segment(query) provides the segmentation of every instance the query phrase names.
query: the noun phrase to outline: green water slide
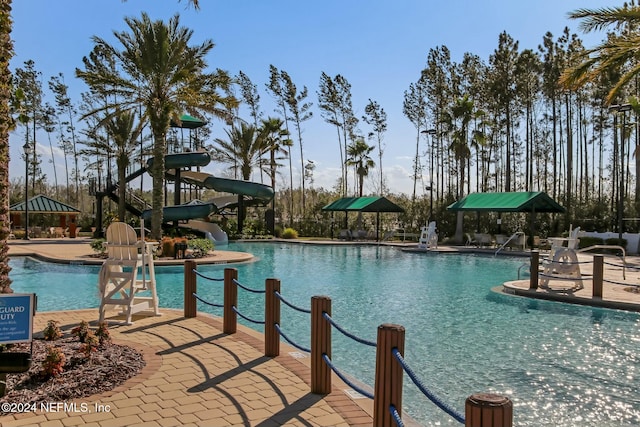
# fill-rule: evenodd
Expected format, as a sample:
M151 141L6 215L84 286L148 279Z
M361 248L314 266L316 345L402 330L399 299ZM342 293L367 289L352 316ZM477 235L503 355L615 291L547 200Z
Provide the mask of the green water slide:
M274 198L274 191L270 186L254 182L232 179L216 177L208 173L191 171L179 171L179 177L180 181L221 192L236 194L248 198L247 204L266 204ZM166 176L170 179L177 179L174 170L192 166L206 166L211 160L209 153L201 151L165 155L165 162ZM163 208L163 216L165 220L172 220L202 218L206 208L202 205L185 204ZM148 220L151 216L151 210L143 212L142 217ZM152 170L153 159L148 159L147 166L148 171ZM212 203L203 205L211 205L213 211L216 207Z

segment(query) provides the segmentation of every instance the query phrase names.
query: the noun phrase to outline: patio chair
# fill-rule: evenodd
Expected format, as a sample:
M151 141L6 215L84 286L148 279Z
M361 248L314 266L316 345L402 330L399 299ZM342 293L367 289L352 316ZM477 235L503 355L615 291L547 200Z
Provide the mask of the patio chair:
M478 241L468 233L465 233L466 239L466 241L465 246L468 247L474 246L478 246Z
M343 230L340 230L338 238L341 240L349 241L353 240L353 236L351 230L345 229L341 229Z
M133 314L143 311L150 311L155 315L159 315L158 300L152 250L153 244L144 242L144 236L139 241L134 229L126 223L114 222L107 228L106 239L107 258L103 264L99 276L99 288L101 300L99 310L99 322L104 321L106 308L120 308L122 314L126 316L126 324L131 324ZM151 295L138 295L149 290ZM139 270L142 275L139 279Z
M61 227L54 227L53 230L53 237L57 238L61 238L64 237L64 229Z

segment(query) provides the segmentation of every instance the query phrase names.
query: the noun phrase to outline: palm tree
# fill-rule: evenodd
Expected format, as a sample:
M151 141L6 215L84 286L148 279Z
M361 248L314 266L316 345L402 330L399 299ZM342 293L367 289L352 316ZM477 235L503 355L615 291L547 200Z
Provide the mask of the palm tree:
M0 0L0 293L12 293L11 282L9 275L10 268L8 264L8 250L7 239L10 233L9 208L9 134L14 125L10 110L11 98L11 72L9 67L13 52L13 43L10 36L12 28L11 10L12 0ZM199 0L189 0L189 4L193 5L195 9L199 9Z
M602 29L612 26L623 29L622 34L609 37L595 48L587 50L581 55L583 60L575 66L567 68L560 77L560 83L564 86L570 88L580 87L589 82L612 71L622 71L622 75L610 90L606 98L606 103L611 104L624 86L633 81L640 72L640 63L637 59L637 51L640 46L640 33L637 29L640 24L640 6L624 4L624 6L595 9L579 9L569 14L571 19L583 19L579 27L586 33Z
M126 194L126 174L127 168L130 164L134 154L139 148L140 138L145 123L141 122L136 123L135 119L136 115L134 111L127 111L119 114L113 117L104 124L107 135L113 142L111 145L110 150L114 157L116 162L118 179L118 216L120 221L125 222L126 206L125 200Z
M227 139L216 138L214 142L218 145L212 147L212 157L217 161L231 165L236 172L239 168L241 178L246 181L250 180L252 171L255 167L262 168L266 165L262 157L268 151L258 129L253 125L242 122L239 128L234 125L230 130L226 130Z
M9 133L14 126L10 106L12 96L11 83L11 72L9 68L10 61L13 54L13 45L10 35L12 25L10 13L12 0L0 0L0 130L0 293L12 293L11 282L9 275L10 268L8 264L8 248L7 241L10 231L9 206Z
M277 160L281 160L287 157L279 156L280 153L285 155L289 152L283 147L290 147L292 144L290 139L288 138L290 134L284 127L284 121L279 118L270 117L262 121L262 125L260 129L260 134L264 141L264 147L269 153L268 173L271 179L271 186L275 191L275 181L278 165Z
M375 163L369 155L373 151L375 147L368 145L362 138L358 138L353 143L348 145L347 150L347 160L346 162L348 166L354 166L356 174L358 178L358 191L359 197L362 197L364 180L369 174L369 169L375 167Z
M76 73L92 90L111 95L108 104L87 113L84 117L106 112L108 117L126 111L137 110L141 104L144 109L144 118L150 125L153 138L153 154L154 160L150 173L153 178L151 236L157 239L161 238L162 210L164 203L164 177L166 145L166 137L171 121L180 122L179 117L185 112L205 111L222 118L227 118L229 109L238 103L233 97L220 95L219 89L228 90L231 80L227 73L219 69L212 73L206 73L207 63L205 58L214 46L210 39L197 46L189 46L193 31L179 25L179 15L175 15L166 23L160 20L152 21L144 12L140 19L124 18L131 32L113 32L122 47L121 51L97 36L93 38L95 45L92 55L83 59L85 70L76 69ZM115 61L117 67L106 66L104 58Z

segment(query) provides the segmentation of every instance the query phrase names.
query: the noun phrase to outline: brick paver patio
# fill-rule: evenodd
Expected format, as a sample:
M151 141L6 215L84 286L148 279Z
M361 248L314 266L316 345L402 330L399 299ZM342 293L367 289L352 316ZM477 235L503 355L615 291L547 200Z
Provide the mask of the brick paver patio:
M0 417L1 426L124 426L258 426L262 427L291 426L372 426L370 399L353 400L345 393L346 385L335 377L332 394L325 396L310 394L308 359L299 359L299 354L284 344L280 356L273 358L263 356L262 335L241 326L235 335L223 334L221 320L201 313L197 318L184 318L181 311L164 309L161 317L136 317L133 325L126 326L114 324L110 328L115 342L132 346L143 353L147 364L141 373L112 391L75 401L77 410L39 411L31 413L7 415ZM41 331L49 319L59 320L63 330L73 328L82 320L93 322L94 327L98 314L97 309L89 310L38 313L35 318L34 331Z

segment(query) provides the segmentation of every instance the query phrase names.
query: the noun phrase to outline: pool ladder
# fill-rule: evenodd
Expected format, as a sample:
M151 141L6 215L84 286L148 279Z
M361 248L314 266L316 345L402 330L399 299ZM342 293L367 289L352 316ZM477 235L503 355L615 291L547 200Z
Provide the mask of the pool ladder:
M521 280L520 274L523 267L530 267L530 262L525 262L527 263L524 263L518 267L517 280Z

